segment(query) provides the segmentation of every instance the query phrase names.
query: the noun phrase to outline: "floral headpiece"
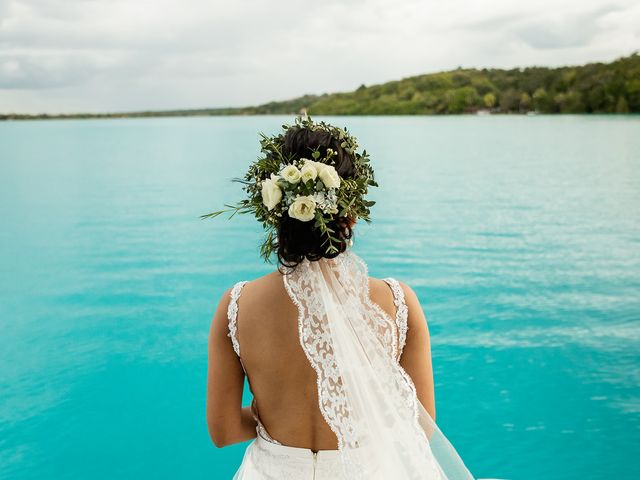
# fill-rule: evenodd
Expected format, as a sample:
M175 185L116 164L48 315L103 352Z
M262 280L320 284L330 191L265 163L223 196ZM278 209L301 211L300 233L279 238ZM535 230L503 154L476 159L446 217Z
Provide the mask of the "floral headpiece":
M340 240L329 223L339 218L361 219L369 223L370 207L376 202L365 199L369 186L377 186L367 152L357 153L357 140L347 132L347 128L341 129L322 122L313 122L310 117L297 117L294 126L314 131L325 130L352 159L355 171L353 176L345 178L339 176L334 165L338 152L328 147L324 158L318 148L309 151L308 158L294 158L283 154L285 134L293 126L283 125L283 132L270 137L260 133L260 140L262 156L251 165L245 176L233 180L244 184L243 189L249 197L233 205L226 205L226 209L204 215L200 218L213 218L230 211L230 219L237 213L252 213L263 225L268 233L260 249L261 256L268 261L271 255L277 248L277 228L284 215L302 222L310 222L326 236L326 253L335 253L339 251L336 245Z

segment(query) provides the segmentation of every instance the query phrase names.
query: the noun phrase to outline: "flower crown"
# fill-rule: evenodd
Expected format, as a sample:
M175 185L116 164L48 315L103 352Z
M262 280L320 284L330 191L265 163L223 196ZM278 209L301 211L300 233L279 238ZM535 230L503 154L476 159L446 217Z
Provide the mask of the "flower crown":
M251 213L261 222L266 230L266 237L260 249L261 256L269 262L272 253L277 250L277 228L284 215L302 222L313 222L313 228L317 228L326 238L324 244L326 253L330 254L340 252L336 245L342 241L329 223L339 218L361 219L369 223L370 208L375 202L364 199L369 186L377 186L366 150L361 153L356 152L358 145L356 140L345 128L341 129L322 122L313 122L310 117L297 117L294 126L282 125L284 132L269 137L260 132L261 157L250 166L245 176L233 180L243 184L248 197L233 205L225 205L226 209L202 215L201 218L214 218L223 213L231 212L230 219L237 213ZM355 173L349 177L340 177L334 165L338 152L326 147L326 154L322 157L319 148L310 149L308 158L294 158L283 154L285 135L288 130L295 127L303 128L313 131L326 131L352 159Z

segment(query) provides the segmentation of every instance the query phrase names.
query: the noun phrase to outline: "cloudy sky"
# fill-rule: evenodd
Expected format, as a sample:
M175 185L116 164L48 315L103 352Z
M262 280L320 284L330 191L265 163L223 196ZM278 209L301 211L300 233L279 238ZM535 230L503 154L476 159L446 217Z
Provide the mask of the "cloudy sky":
M579 64L592 61L609 61L640 49L640 2L636 0L539 0L533 3L508 0L315 0L223 0L0 0L0 112L36 112L115 111L252 105L312 93L342 91L417 74L463 67L511 67L515 66Z

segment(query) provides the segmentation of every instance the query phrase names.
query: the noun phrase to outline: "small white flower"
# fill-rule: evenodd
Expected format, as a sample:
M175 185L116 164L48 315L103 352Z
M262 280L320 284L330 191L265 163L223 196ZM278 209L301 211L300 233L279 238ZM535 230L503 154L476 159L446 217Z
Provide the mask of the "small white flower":
M280 188L277 184L277 176L272 174L271 179L265 179L262 183L262 188L261 192L263 203L270 211L281 201L282 197L282 192Z
M301 179L301 173L299 169L294 165L288 165L283 168L280 174L286 181L292 184L298 183Z
M326 188L338 188L340 185L340 178L337 172L333 166L324 164L319 171L319 176Z
M316 179L318 174L318 169L315 162L307 159L301 159L304 163L301 170L301 180L305 183L308 181L312 180L312 181Z
M290 217L305 222L309 221L313 219L315 215L316 201L312 196L298 196L290 206L289 205L288 213Z
M314 197L316 203L316 207L326 213L331 213L333 214L338 213L337 202L337 197L335 189L329 189L331 190L315 192Z

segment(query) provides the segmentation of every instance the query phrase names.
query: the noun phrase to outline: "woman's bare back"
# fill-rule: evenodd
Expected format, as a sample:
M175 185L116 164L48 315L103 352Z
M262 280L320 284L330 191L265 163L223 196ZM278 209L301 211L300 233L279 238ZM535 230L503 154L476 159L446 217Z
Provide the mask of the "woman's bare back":
M260 419L270 436L282 444L317 450L337 449L337 439L324 419L318 407L316 375L301 347L298 332L298 311L288 295L283 282L282 274L275 272L245 284L238 301L237 334L242 360L256 403ZM393 293L384 280L370 278L369 282L371 299L393 318L396 312Z

